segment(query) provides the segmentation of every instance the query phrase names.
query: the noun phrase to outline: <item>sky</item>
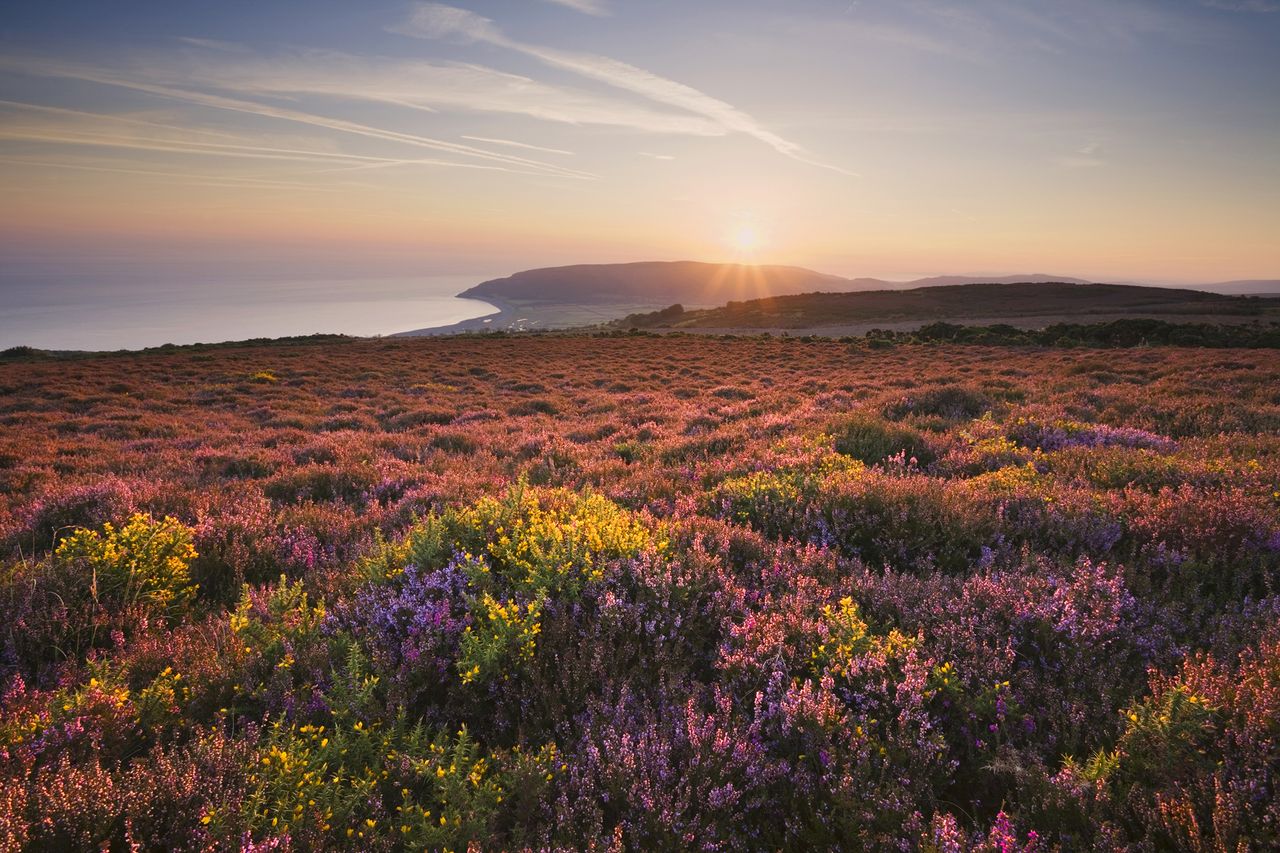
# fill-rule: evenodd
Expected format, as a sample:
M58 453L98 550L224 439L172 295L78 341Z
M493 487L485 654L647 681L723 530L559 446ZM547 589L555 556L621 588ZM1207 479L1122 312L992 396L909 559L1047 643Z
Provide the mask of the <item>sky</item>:
M0 18L0 258L9 269L47 275L70 269L105 276L172 275L196 268L252 277L497 273L557 264L684 259L794 264L836 274L904 279L937 274L1053 273L1114 281L1199 282L1280 277L1280 0L461 0L434 2L127 2L13 1Z

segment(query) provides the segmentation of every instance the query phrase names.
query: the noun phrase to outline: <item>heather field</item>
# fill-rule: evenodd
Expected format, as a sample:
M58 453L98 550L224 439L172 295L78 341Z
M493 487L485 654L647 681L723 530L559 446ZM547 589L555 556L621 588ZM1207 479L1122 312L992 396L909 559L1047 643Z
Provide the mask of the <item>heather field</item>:
M499 335L191 348L61 359L11 357L0 372L0 850L603 850L1248 851L1280 847L1280 351L1178 348L1067 349L773 338Z

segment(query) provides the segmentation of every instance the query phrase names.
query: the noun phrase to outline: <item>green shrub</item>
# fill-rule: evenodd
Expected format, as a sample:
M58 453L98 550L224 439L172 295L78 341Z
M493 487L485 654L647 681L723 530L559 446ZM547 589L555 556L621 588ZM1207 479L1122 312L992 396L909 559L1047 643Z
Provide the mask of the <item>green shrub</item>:
M643 443L634 441L618 442L613 447L613 452L627 464L630 465L637 461L643 454L645 450L645 446Z
M927 390L906 397L885 407L883 414L891 420L901 420L909 416L922 417L937 417L954 423L979 417L991 408L992 401L986 394L966 387L951 385Z
M442 432L432 437L430 443L431 447L447 453L459 455L472 455L480 448L476 442L463 433L459 432Z
M902 453L904 460L915 458L921 467L931 464L937 457L920 433L905 427L893 426L873 417L861 415L848 418L835 425L832 431L835 437L835 448L838 452L868 464L875 464Z
M1093 784L1107 784L1118 787L1124 794L1133 785L1149 785L1157 779L1183 779L1210 771L1214 763L1209 748L1216 734L1217 711L1185 685L1177 684L1157 695L1147 697L1125 712L1126 726L1114 751L1099 750L1082 764L1066 758L1065 767Z

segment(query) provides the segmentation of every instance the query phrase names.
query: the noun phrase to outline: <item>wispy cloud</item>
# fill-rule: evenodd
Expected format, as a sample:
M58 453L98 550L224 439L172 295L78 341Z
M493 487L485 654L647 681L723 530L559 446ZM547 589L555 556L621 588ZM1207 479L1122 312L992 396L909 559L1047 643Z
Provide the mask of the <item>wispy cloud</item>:
M299 174L323 174L411 166L432 166L514 172L536 175L545 175L533 170L519 170L503 166L430 158L393 158L247 145L232 145L152 139L140 136L115 136L94 127L65 129L55 125L38 125L15 123L0 127L0 140L69 146L79 148L99 148L208 157L292 162L332 167L310 170ZM70 161L46 162L42 165L102 171L172 176L176 173L158 171L82 166ZM225 180L246 181L279 185L279 181L242 177L227 176Z
M0 141L40 144L46 156L54 152L48 146L64 146L75 152L57 160L22 160L26 165L180 179L184 182L211 186L238 185L283 188L321 189L325 186L306 180L308 176L415 166L494 171L546 176L546 171L517 168L510 165L428 157L386 157L329 150L314 146L271 144L271 137L253 137L172 125L128 117L5 100L0 100ZM81 149L106 149L121 152L144 152L151 161L155 154L174 154L186 157L266 161L306 165L313 168L291 172L286 179L230 175L223 170L216 173L162 171L154 168L127 168L117 164L85 163L78 153ZM8 157L3 162L18 163L20 158Z
M236 134L225 131L186 127L172 122L158 121L153 118L144 118L135 113L131 114L111 114L53 106L28 102L0 99L0 111L28 112L53 116L76 117L96 122L146 129L149 134L171 132L195 134L206 140L233 140L237 138Z
M1069 4L1047 0L978 0L962 5L940 0L904 0L903 8L909 11L914 23L909 32L931 31L946 44L962 46L962 50L994 55L1021 48L1067 55L1086 49L1129 49L1149 38L1188 43L1200 42L1217 37L1217 30L1175 3L1146 0L1073 0ZM1205 2L1271 3L1277 0L1201 0ZM925 47L930 37L919 45Z
M129 117L0 99L0 114L6 117L0 125L0 139L213 156L310 162L345 161L355 162L386 159L332 151L264 144L260 141L220 132L212 132Z
M596 16L603 16L609 14L602 0L545 0L548 2L563 6L585 14Z
M1229 11L1240 12L1271 13L1280 12L1280 3L1273 0L1201 0L1203 6Z
M241 58L229 63L221 57L190 57L151 62L136 72L155 82L185 80L246 96L318 94L356 101L376 101L415 109L519 115L559 123L621 127L648 133L712 136L725 134L724 127L706 118L545 83L478 65L360 57L340 52L307 50L270 58Z
M1058 165L1070 168L1094 168L1106 165L1106 161L1102 154L1102 144L1097 141L1091 141L1078 148L1069 155L1057 158Z
M180 172L150 169L141 169L72 162L64 160L41 160L25 158L0 156L0 162L10 164L32 167L131 175L164 179L168 181L176 179L186 183L204 186L222 186L240 188L282 189L309 191L337 191L338 187L320 186L312 182L302 182L232 176L213 176L196 172Z
M34 75L72 79L125 89L206 107L318 127L342 133L432 150L465 159L472 159L503 166L512 171L533 172L559 177L592 178L591 174L520 156L487 150L477 147L262 103L189 89L148 82L107 70L58 62L20 61L10 58L0 58L0 68ZM450 161L441 161L436 165L448 165Z
M463 135L461 138L471 141L513 147L541 152L571 156L575 153L567 150L546 147L507 139Z
M666 106L678 108L716 123L726 131L749 135L789 158L850 175L844 168L815 160L802 146L771 131L749 114L726 102L686 85L630 64L599 55L561 50L524 42L509 37L490 20L469 11L438 3L419 3L406 21L392 28L393 32L420 38L459 37L500 47L528 56L548 66L575 74L643 97Z
M190 37L178 37L178 41L195 47L229 53L240 54L247 53L249 49L244 45L239 43L213 39Z
M970 63L987 64L991 58L985 54L965 47L954 40L933 36L913 28L890 24L857 22L852 22L845 27L851 27L864 36L895 47L957 59Z

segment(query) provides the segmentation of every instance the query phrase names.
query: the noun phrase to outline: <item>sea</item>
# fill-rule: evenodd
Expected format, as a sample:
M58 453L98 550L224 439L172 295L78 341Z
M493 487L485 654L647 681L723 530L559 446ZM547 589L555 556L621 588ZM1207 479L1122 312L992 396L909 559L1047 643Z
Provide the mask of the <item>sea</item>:
M498 310L484 301L457 298L456 294L495 275L408 276L352 279L298 278L249 279L217 276L184 278L180 283L146 277L135 280L87 280L79 278L0 274L0 350L20 345L50 350L114 351L172 344L213 343L255 338L334 333L358 336L377 336L447 325L492 314Z

